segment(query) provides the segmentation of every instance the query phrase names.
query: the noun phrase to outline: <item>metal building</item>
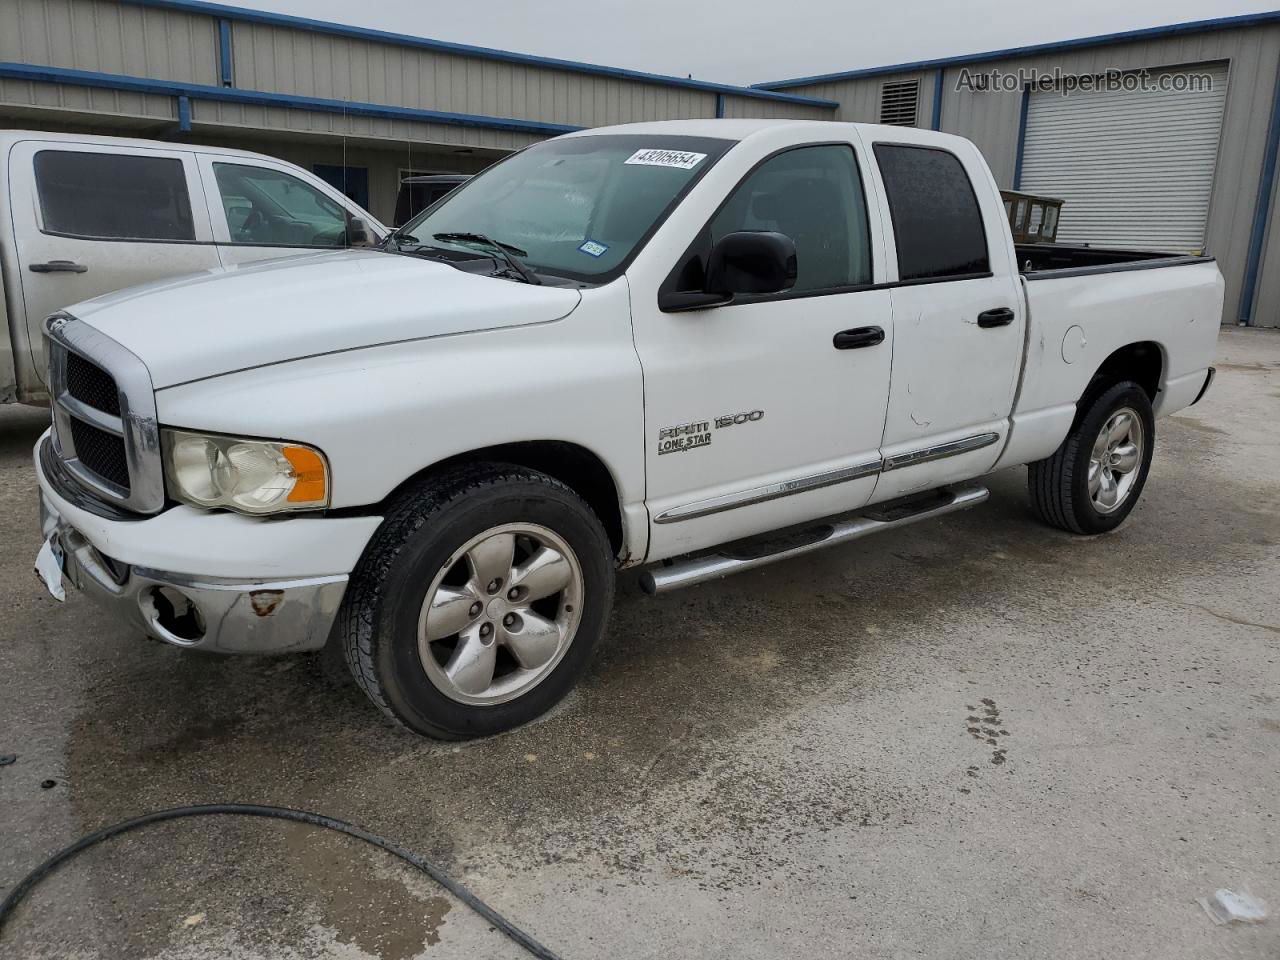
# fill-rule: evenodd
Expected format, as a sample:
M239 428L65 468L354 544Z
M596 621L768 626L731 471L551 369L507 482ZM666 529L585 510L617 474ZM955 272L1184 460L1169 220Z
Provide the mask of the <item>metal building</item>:
M1273 200L1280 121L1280 10L970 55L759 84L762 89L800 93L839 102L835 119L921 126L964 135L981 147L1001 187L1063 198L1059 241L1205 251L1216 256L1227 283L1224 322L1280 327L1280 212Z
M1064 199L1059 240L1207 251L1218 258L1228 286L1224 321L1280 327L1280 239L1269 243L1278 208L1273 199L1280 120L1280 11L741 87L499 51L190 0L0 0L0 125L186 140L256 150L305 166L344 190L381 219L391 221L398 181L411 173L471 172L530 142L582 127L651 119L725 116L855 120L931 127L968 136L984 151L1000 185ZM1113 86L1082 89L1081 78L1120 78ZM1157 88L1133 90L1129 81L1142 78Z
M408 173L471 172L530 142L584 127L644 120L702 117L831 117L837 105L820 99L472 47L191 0L0 0L0 125L185 140L259 151L305 166L338 186L384 221L390 223L399 179Z

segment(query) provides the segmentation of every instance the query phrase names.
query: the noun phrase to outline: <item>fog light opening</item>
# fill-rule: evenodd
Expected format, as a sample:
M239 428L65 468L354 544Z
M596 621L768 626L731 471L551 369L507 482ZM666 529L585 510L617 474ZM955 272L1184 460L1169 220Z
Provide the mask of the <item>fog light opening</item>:
M148 592L147 597L150 602L152 623L176 643L195 644L205 636L206 625L198 607L178 589L165 586L154 586Z

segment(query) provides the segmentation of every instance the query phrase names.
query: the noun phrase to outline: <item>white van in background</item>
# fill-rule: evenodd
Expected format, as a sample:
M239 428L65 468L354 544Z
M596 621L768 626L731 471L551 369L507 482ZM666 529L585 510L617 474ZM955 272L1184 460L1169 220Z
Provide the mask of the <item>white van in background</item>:
M330 185L293 164L249 152L178 143L25 131L0 131L0 402L47 402L42 320L61 307L135 285L214 268L296 254L380 242L388 229Z

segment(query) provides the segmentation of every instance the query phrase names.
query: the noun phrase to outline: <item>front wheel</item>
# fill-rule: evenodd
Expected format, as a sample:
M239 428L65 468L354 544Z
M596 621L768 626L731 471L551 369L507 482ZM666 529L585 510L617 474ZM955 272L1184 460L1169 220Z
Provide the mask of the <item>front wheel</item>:
M362 558L344 599L343 644L354 677L372 701L393 719L419 733L445 740L495 734L532 720L560 701L584 672L607 620L614 588L612 553L607 536L593 511L568 487L544 474L497 464L465 467L428 483L392 510Z
M1045 523L1074 533L1090 535L1108 532L1119 526L1135 506L1146 481L1154 449L1154 419L1148 395L1136 382L1124 381L1095 394L1058 450L1050 457L1029 465L1028 484L1034 510Z

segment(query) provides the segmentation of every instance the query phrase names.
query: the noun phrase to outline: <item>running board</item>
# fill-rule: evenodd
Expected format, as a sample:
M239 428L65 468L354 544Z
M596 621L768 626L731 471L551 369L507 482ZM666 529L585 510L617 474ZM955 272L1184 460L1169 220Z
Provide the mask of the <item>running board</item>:
M976 485L967 485L951 489L945 488L874 506L855 516L830 521L788 533L742 541L720 548L717 552L681 559L644 570L640 579L641 586L648 594L658 594L762 566L960 510L975 506L989 499L989 489Z

